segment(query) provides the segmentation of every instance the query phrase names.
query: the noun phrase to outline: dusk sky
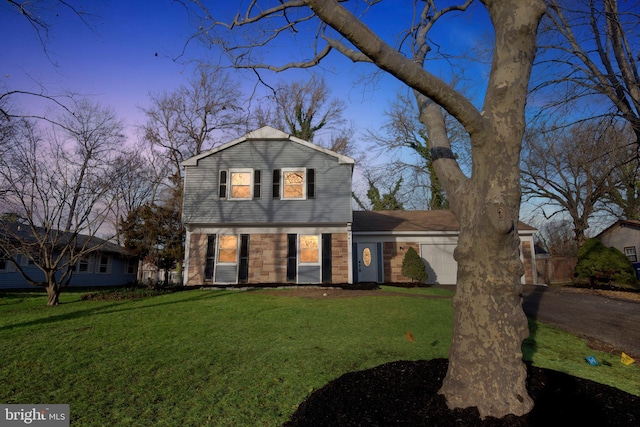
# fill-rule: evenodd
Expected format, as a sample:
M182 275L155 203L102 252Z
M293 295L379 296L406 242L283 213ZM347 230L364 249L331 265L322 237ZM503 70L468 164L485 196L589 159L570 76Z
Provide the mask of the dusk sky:
M70 92L86 96L114 108L130 127L141 124L145 121L139 107L148 107L148 92L169 91L183 84L190 75L194 65L192 61L216 57L216 53L206 49L197 42L190 43L184 55L179 57L193 28L182 5L166 0L101 0L85 3L82 10L90 13L85 24L74 14L59 4L42 17L51 24L44 50L33 28L23 17L10 10L5 1L0 8L0 40L4 41L0 54L0 75L3 81L3 90L26 90L39 92L42 86L49 95ZM353 121L361 133L368 128L377 127L383 119L382 114L388 102L402 86L390 77L385 77L375 86L359 84L355 82L371 69L356 65L336 54L324 68L326 78L333 90L332 94L344 100L348 106L347 118ZM383 35L392 35L396 7L386 6L382 3L368 19L369 25L382 28ZM478 24L478 6L459 20L459 30L453 33L454 41L468 45L474 36L469 31ZM264 73L265 79L272 85L283 79L303 78L308 71L299 71L295 73ZM236 2L209 2L222 13L237 12ZM249 74L236 73L246 93L252 89L255 82ZM38 101L22 97L18 104L23 110L36 108ZM408 22L397 22L405 27ZM232 7L227 11L219 9ZM131 128L127 134L133 135Z

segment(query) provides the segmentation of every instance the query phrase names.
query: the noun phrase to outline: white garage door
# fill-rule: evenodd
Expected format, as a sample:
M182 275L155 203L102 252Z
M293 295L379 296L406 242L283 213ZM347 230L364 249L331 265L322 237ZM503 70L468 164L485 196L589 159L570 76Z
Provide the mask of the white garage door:
M457 263L452 255L455 248L456 244L446 244L421 244L421 256L426 263L429 276L427 283L432 284L443 284L448 285L456 283Z

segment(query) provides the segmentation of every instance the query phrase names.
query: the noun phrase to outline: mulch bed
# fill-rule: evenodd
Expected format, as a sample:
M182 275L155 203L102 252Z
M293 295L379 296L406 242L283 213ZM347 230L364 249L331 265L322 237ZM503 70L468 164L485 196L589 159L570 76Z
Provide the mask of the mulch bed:
M488 417L482 421L476 408L449 410L443 396L437 394L446 373L448 361L443 358L427 361L401 361L388 363L374 368L358 372L347 373L314 392L302 403L289 421L283 425L287 427L366 426L429 426L434 427L467 426L471 427L496 426L553 426L562 425L583 427L594 426L640 426L640 398L609 386L550 370L528 366L528 392L535 402L535 408L527 415L518 417L512 415L499 419Z

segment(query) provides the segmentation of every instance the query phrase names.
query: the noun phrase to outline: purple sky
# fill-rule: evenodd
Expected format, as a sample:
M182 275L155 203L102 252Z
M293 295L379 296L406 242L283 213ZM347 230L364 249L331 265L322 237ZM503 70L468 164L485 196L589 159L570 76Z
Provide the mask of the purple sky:
M189 60L206 58L212 54L196 42L190 44L184 56L176 60L192 30L183 6L168 0L98 0L89 2L87 25L67 9L58 5L42 15L51 24L45 52L34 30L24 18L11 11L6 3L0 6L0 40L4 41L0 53L0 89L40 91L41 85L51 94L70 92L89 96L103 104L113 107L129 126L141 124L144 119L138 108L148 106L148 93L174 89L185 81L190 75L193 65ZM348 115L361 131L376 126L383 120L382 113L388 101L394 98L395 91L402 86L389 77L385 77L374 87L354 84L364 72L372 69L354 65L337 54L327 66L326 78L333 90L333 94L343 99L349 107ZM386 36L396 31L392 26L398 7L386 6L383 1L377 13L368 17L367 22ZM467 33L477 20L478 12L474 11L461 19L459 30L443 37L443 43L470 44L473 36ZM293 75L284 73L277 75L266 73L265 78L272 84L284 79L291 79ZM23 98L19 101L22 109L34 108L38 101ZM212 1L213 9L236 3ZM307 72L297 72L293 78L300 78ZM246 91L253 87L250 81Z
M140 107L149 108L149 92L170 91L185 83L191 75L196 60L206 60L217 55L197 42L189 43L184 56L179 56L194 28L183 6L170 0L95 0L71 3L84 4L90 14L84 24L75 14L51 0L55 7L43 11L43 18L51 25L44 49L35 32L25 18L12 11L6 2L0 2L0 93L10 90L45 91L50 95L70 93L89 97L104 106L112 107L126 121L129 144L137 144L137 128L146 121ZM365 131L378 131L385 120L384 111L404 86L384 73L372 83L370 77L374 66L354 63L336 53L313 72L323 73L334 95L347 104L346 118L354 124L356 131L356 157L368 156L368 165L385 164L390 161L389 153L374 152ZM478 3L470 11L446 23L433 34L434 46L457 55L473 48L481 40L487 40L490 27L486 12ZM411 10L411 2L403 2L400 8L397 0L379 3L365 17L365 22L391 44L397 43L397 33L409 24L406 12ZM472 64L452 71L470 79L467 94L481 95L486 83L486 66ZM296 44L281 43L282 50L272 49L268 55L279 59L296 56L306 48L316 31L299 32ZM46 106L38 97L15 97L15 103L23 113L41 112ZM265 72L261 75L270 85L289 80L303 80L309 71L298 71L277 74ZM217 13L237 13L239 3L246 4L247 0L233 1L210 0L211 10ZM254 89L255 79L250 72L231 71L247 96ZM431 62L431 71L450 82L452 70L441 63ZM357 169L356 183L361 180ZM415 156L411 153L399 156Z

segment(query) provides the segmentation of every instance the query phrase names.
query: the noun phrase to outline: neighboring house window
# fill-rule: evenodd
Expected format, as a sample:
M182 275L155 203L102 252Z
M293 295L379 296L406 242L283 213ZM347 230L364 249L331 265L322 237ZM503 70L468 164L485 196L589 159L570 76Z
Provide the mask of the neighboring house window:
M39 259L38 255L33 254L35 255L30 256L25 254L21 254L20 257L20 265L25 266L34 266L39 260Z
M8 261L4 258L0 257L0 272L3 272L8 270Z
M76 263L75 268L75 272L80 273L89 273L90 271L90 259L88 258L82 258Z
M637 258L635 245L630 247L625 247L624 250L625 255L626 255L631 262L637 262Z
M223 235L219 237L218 258L218 263L237 263L237 256L238 240L237 236L233 235Z
M137 264L136 260L131 258L127 258L125 264L125 274L130 275L136 274L137 270Z
M213 281L214 269L215 254L215 250L216 236L214 235L207 235L207 244L206 253L205 264L204 281Z
M300 263L309 264L320 264L320 255L319 251L320 247L318 235L300 235L299 239L300 241Z
M111 271L111 263L112 259L111 256L105 255L100 255L99 258L98 273L105 274L110 273Z

